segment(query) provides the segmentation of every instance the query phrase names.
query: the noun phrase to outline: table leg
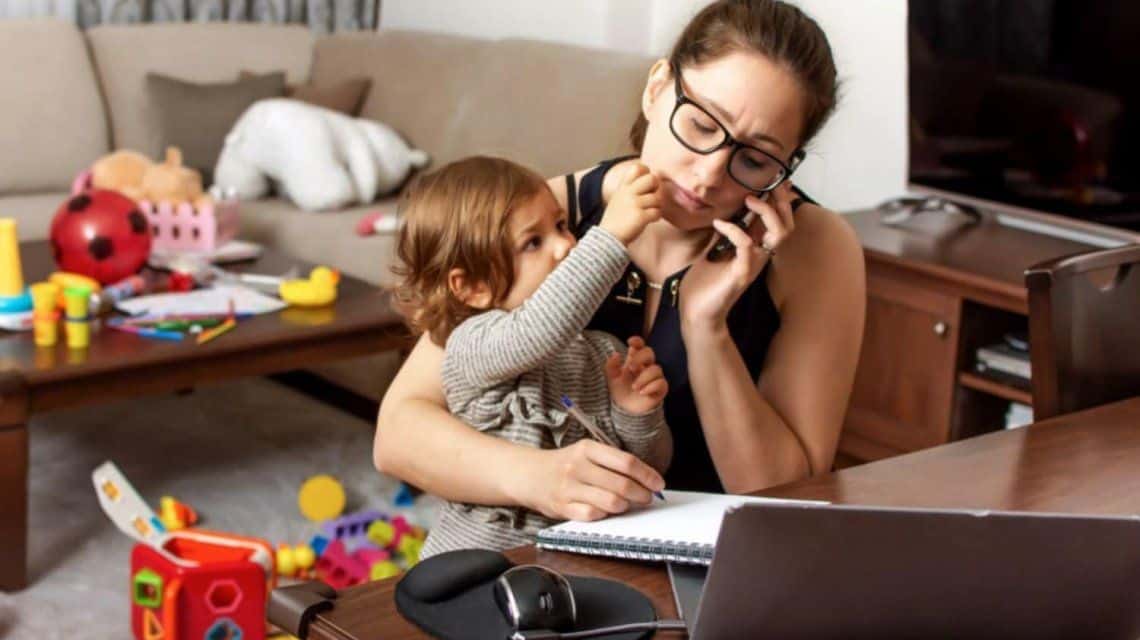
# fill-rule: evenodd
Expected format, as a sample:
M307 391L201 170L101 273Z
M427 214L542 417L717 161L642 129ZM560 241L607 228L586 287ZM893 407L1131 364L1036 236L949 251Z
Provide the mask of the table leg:
M0 384L0 591L17 591L27 586L28 484L29 449L27 422L27 396L25 392Z

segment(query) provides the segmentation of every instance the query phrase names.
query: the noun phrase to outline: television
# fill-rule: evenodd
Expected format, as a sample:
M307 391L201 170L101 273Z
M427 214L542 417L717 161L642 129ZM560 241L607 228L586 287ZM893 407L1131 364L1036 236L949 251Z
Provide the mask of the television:
M910 189L997 213L1003 223L1108 246L1140 241L1140 0L909 0L908 28L909 96L909 185Z

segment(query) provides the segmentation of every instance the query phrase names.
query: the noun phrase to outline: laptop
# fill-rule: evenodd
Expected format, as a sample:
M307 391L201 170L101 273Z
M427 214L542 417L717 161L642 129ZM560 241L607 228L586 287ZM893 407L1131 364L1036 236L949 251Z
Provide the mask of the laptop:
M843 505L758 503L741 505L725 514L710 568L670 564L669 571L679 612L694 640L761 637L784 638L1059 638L1139 638L1140 626L1140 517L1087 516L1014 512L886 508Z

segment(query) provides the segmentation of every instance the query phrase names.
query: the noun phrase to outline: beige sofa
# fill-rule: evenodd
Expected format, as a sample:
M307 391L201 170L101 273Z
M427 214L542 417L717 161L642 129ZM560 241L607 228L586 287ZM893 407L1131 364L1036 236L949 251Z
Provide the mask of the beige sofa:
M640 91L651 61L639 56L516 39L492 41L413 32L385 31L315 38L303 27L238 24L197 24L99 27L83 33L64 21L0 21L0 83L6 94L0 105L0 216L16 217L22 240L46 238L53 211L63 202L74 176L98 157L116 148L132 148L158 158L160 143L155 115L144 95L145 73L154 71L197 82L233 81L241 70L286 71L288 81L324 85L364 74L373 80L361 116L390 124L412 144L429 152L435 165L470 154L489 153L510 157L552 177L629 150L624 137L638 110ZM306 261L330 264L373 283L388 283L394 241L391 236L358 237L353 230L360 217L386 203L334 212L307 213L278 198L242 204L242 237L280 248ZM353 387L374 395L383 387L383 371L355 363L345 367Z

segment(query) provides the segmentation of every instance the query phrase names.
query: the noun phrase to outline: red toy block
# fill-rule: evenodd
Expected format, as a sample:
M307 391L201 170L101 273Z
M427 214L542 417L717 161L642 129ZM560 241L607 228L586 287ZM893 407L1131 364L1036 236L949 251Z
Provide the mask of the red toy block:
M135 544L131 556L131 628L135 640L263 640L266 636L266 605L268 594L275 585L272 549L266 541L227 534L189 529L170 532L161 551L146 544Z
M360 560L351 556L346 552L343 542L339 540L332 540L326 547L316 562L316 570L318 577L332 587L338 590L364 583L369 581L370 567Z

